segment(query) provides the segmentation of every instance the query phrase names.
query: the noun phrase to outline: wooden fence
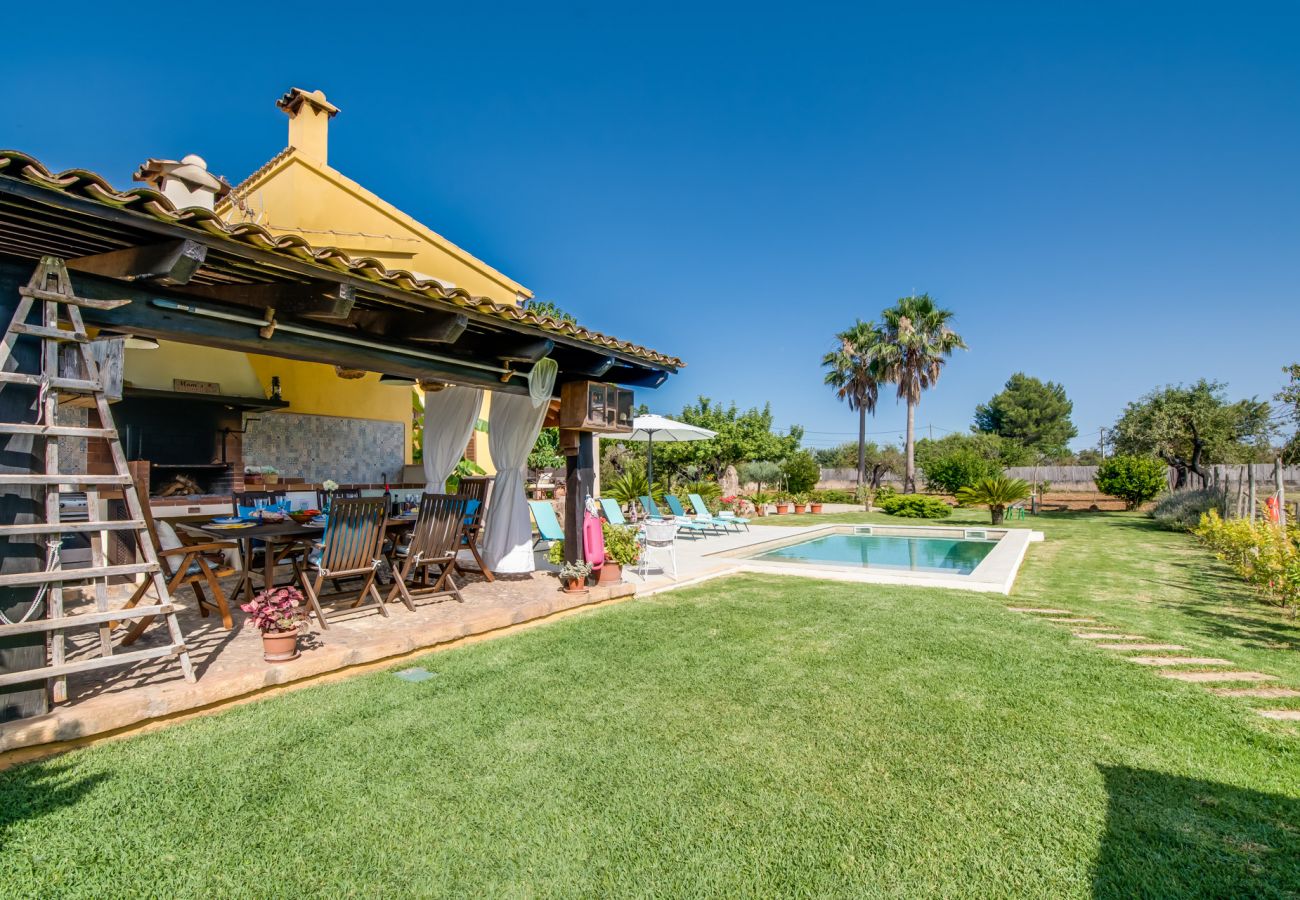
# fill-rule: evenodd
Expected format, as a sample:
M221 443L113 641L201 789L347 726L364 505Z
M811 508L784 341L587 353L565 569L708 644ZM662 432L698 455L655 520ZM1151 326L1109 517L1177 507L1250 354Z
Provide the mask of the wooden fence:
M1064 466L1012 467L1005 470L1007 476L1022 479L1029 482L1049 482L1051 492L1096 491L1094 480L1098 466L1068 465ZM856 485L856 468L822 468L819 484L821 488L851 488ZM1233 483L1246 478L1247 465L1206 466L1207 473L1217 472L1220 482L1230 479ZM1274 481L1274 463L1262 463L1253 465L1256 484L1270 491ZM1285 466L1282 472L1288 491L1300 490L1300 466ZM901 483L901 477L891 473L885 477L885 482L896 485ZM1168 468L1168 478L1171 489L1176 479L1175 469Z

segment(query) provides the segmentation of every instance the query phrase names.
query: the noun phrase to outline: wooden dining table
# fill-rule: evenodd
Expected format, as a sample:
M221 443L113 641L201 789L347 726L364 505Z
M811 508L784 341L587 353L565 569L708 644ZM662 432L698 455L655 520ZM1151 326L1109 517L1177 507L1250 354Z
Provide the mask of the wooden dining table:
M194 529L217 540L235 541L239 544L242 561L239 583L230 596L232 604L246 590L249 597L253 597L253 541L262 541L265 545L261 575L265 589L275 587L276 545L300 543L309 548L311 542L324 535L325 525L298 522L287 518L283 521L270 523L252 523L236 526L207 523L189 525ZM386 532L413 525L417 517L413 514L388 517L384 525Z

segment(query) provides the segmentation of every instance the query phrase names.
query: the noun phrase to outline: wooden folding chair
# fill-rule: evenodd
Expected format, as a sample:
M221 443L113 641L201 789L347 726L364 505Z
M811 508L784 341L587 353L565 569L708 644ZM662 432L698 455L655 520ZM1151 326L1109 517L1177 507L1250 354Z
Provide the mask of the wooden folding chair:
M400 595L407 606L413 608L413 597L454 596L457 601L464 602L453 577L456 567L456 556L460 545L467 501L462 497L438 494L425 494L422 498L410 542L397 549L397 555L401 561L400 569L395 571L395 583L388 596L388 602ZM420 576L421 586L413 593L407 582L414 576ZM429 585L429 567L439 567L436 581Z
M273 566L277 567L292 561L292 557L304 555L309 549L309 545L301 541L281 541L271 544L258 540L250 541L251 548L250 559L243 561L246 569L251 574L261 578L264 570L264 563L259 563L257 559L267 552L273 552ZM247 491L232 493L232 513L239 517L241 509L268 507L284 504L287 499L287 491ZM236 589L236 597L240 593Z
M228 550L240 550L237 542L195 538L182 532L175 533L182 546L164 548L160 539L158 525L147 513L144 517L149 537L154 547L170 595L174 597L179 588L189 586L195 594L199 614L206 618L213 610L220 615L224 629L234 627L228 599L217 579L234 574L235 570L226 565L225 560L216 556ZM144 617L133 622L123 637L122 646L131 645L152 623L152 617ZM145 595L153 583L146 578L125 605L127 609L136 606ZM148 511L147 488L138 483L135 489L141 498L142 509ZM213 596L209 601L203 587L204 583Z
M364 609L376 608L387 618L388 612L375 584L381 553L387 511L384 498L359 498L334 501L319 555L314 552L309 555L305 566L296 557L293 561L295 573L303 588L312 611L324 629L328 629L328 619ZM321 589L327 578L338 585L341 579L361 577L363 581L359 591L339 590L332 594L322 596ZM353 601L344 608L331 609L328 614L322 609L322 602L341 603L348 600ZM408 609L414 606L407 600ZM364 602L369 595L370 602Z
M476 500L477 504L471 512L467 513L462 535L462 545L469 549L480 569L488 582L494 581L494 576L485 563L478 548L478 542L483 533L490 491L494 478L489 476L470 476L461 479L455 496L465 499L469 508L469 501Z
M325 512L331 500L353 499L362 497L360 488L347 488L341 487L332 492L329 492L322 489L317 489L315 493L317 502L316 508L321 511Z

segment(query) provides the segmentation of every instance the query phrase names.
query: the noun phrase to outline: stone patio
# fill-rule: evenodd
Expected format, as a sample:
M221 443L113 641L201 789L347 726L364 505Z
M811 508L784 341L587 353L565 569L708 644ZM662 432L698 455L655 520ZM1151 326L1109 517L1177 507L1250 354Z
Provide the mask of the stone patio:
M540 571L526 576L500 576L491 584L475 573L460 579L464 603L448 598L417 599L414 614L399 602L390 603L387 619L373 609L334 620L324 632L314 620L300 641L301 658L287 663L269 664L263 660L260 634L247 624L245 614L234 608L235 628L225 631L218 616L199 617L191 590L184 588L174 597L198 680L186 683L176 660L157 660L68 677L69 700L42 716L0 724L0 752L81 740L205 710L290 684L385 661L395 662L405 655L547 618L571 610L633 595L637 586L628 583L592 588L586 594L566 594L550 572ZM88 629L69 635L69 660L97 652L98 631ZM165 624L160 619L127 651L168 644ZM234 577L222 583L233 590Z

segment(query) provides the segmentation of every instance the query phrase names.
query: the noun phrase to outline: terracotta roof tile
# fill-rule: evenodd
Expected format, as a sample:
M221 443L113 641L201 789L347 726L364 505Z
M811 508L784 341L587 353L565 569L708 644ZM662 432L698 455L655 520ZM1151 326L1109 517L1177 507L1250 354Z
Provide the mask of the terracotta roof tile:
M679 368L685 365L681 359L571 323L542 316L523 308L472 295L460 288L448 288L403 269L387 269L380 261L371 257L352 257L336 247L315 247L298 235L276 236L256 223L228 224L214 212L196 207L177 210L161 193L142 187L118 192L104 177L85 169L70 169L54 174L32 156L14 150L0 150L0 175L17 178L42 187L78 195L108 206L146 215L160 221L180 225L323 266L357 277L507 321L517 322L663 366ZM279 155L266 165L277 162Z

